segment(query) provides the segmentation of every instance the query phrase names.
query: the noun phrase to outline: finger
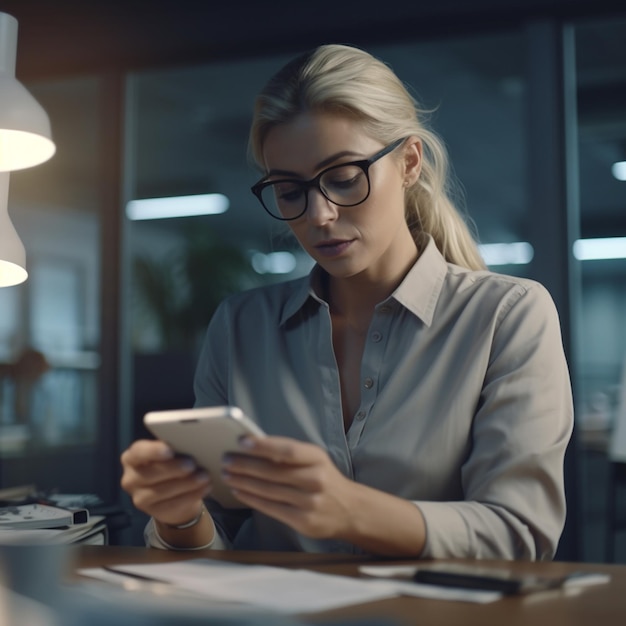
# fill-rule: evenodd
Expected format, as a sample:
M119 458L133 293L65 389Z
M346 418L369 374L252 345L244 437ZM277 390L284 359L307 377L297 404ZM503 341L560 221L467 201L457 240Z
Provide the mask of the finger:
M278 503L288 504L296 508L310 509L312 505L315 494L302 489L297 486L293 486L287 483L280 483L273 481L269 481L253 476L232 474L228 472L223 472L222 477L225 483L233 490L238 492L252 495L261 499Z
M261 458L265 458L276 463L282 463L288 465L308 465L318 461L325 453L319 446L312 444L285 437L271 436L263 437L247 436L240 439L240 446L243 454Z
M121 454L121 462L123 466L134 466L161 461L165 461L174 458L175 453L168 445L161 441L157 440L137 440L127 449Z
M185 480L173 480L161 483L157 485L145 486L135 490L132 494L133 504L139 509L154 515L156 510L161 510L164 502L175 500L194 501L206 497L212 490L212 482L207 473L199 473Z
M185 457L180 457L170 461L158 462L142 465L132 468L131 472L135 480L142 485L152 485L171 480L189 477L193 474L202 471L206 471L198 467L196 463L191 458Z
M290 491L286 488L281 489L275 485L252 485L242 483L241 488L233 488L232 491L243 504L263 514L282 522L297 531L310 537L329 538L346 523L346 519L350 517L350 513L340 506L331 515L331 509L323 506L325 500L321 494L306 494Z
M173 480L187 478L200 471L192 460L187 459L178 458L170 461L157 462L135 466L129 465L125 467L120 482L123 489L132 495L135 490L149 486L157 486L162 483Z
M299 532L315 537L318 533L312 532L311 516L310 511L304 510L285 502L279 502L272 500L268 500L256 494L243 491L236 490L236 496L245 505L263 514L287 525Z
M306 492L317 492L324 489L324 470L322 464L293 466L280 463L276 463L267 459L234 454L226 454L223 460L222 471L222 476L248 477L262 480L266 482L287 486Z

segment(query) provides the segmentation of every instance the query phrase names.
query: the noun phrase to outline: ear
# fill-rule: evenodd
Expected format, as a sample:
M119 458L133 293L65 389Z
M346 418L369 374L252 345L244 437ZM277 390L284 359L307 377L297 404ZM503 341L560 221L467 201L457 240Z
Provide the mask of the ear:
M410 136L406 141L404 148L404 179L406 187L411 187L418 179L421 171L422 163L422 144L421 140L414 136Z

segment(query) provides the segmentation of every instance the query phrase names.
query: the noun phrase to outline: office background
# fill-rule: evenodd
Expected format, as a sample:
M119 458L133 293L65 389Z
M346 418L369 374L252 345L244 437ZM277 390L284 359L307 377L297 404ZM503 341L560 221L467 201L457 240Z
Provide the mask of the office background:
M181 407L193 403L191 383L199 339L217 301L228 292L305 273L310 266L286 233L263 213L248 189L259 175L246 161L246 139L254 96L267 78L293 55L322 42L359 44L389 63L431 113L430 124L445 138L468 214L476 225L481 244L517 244L504 248L484 248L494 270L538 279L550 289L559 309L575 392L577 433L568 455L567 471L570 512L561 558L604 561L609 469L607 449L615 419L626 352L626 259L578 260L572 252L575 240L626 236L626 184L612 175L612 163L626 160L626 10L600 0L385 2L327 2L303 5L287 1L223 3L62 0L13 0L0 7L19 21L17 74L49 113L58 152L46 165L11 174L9 212L26 247L29 278L23 285L0 289L0 362L15 362L29 348L43 354L50 368L24 390L13 379L0 381L0 487L31 484L68 493L96 493L106 501L129 505L119 488L119 452L142 433L141 417L147 409ZM126 206L135 199L222 193L231 203L228 212L209 216L137 221L129 219ZM138 542L143 519L137 514L125 541ZM613 557L626 563L626 537L619 536Z

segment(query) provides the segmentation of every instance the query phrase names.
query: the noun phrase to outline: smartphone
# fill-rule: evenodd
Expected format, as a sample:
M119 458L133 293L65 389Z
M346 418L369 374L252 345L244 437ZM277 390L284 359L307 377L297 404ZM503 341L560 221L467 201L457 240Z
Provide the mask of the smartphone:
M192 457L197 464L208 471L212 478L213 486L211 497L227 508L240 508L244 507L221 479L222 456L227 452L243 452L237 442L243 435L265 436L263 430L248 418L239 407L231 406L215 406L199 408L148 412L144 417L144 425L154 436L166 443L178 454Z
M555 578L545 577L528 574L518 574L506 569L499 569L487 567L482 567L472 564L437 563L418 567L413 577L416 582L445 586L496 591L506 594L514 594L556 588L562 585L565 581L564 577Z

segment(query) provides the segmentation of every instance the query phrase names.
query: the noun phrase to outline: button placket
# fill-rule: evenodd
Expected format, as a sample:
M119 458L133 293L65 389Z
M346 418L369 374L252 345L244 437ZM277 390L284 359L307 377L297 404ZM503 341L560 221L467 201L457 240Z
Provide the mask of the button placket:
M350 448L355 448L365 427L371 409L375 401L376 393L376 388L385 341L391 320L389 314L393 312L393 307L387 304L382 306L376 311L372 325L377 327L370 331L363 358L362 383L363 393L359 409L354 415L354 419L348 434Z

